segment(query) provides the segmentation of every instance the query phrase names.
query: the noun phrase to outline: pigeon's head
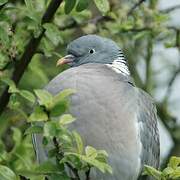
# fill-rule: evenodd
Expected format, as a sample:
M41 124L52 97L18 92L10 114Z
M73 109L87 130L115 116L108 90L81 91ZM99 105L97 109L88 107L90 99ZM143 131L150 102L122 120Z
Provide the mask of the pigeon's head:
M116 59L123 56L123 54L119 47L118 47L116 43L109 39L105 38L95 35L86 35L72 41L67 47L67 51L68 55L60 59L57 63L57 65L66 64L68 64L73 67L89 63L93 63L110 64Z

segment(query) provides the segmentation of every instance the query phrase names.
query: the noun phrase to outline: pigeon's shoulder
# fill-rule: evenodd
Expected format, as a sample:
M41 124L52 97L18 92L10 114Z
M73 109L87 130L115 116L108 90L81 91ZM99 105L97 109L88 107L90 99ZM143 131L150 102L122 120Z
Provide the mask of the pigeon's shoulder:
M101 77L103 76L108 78L117 79L120 81L131 82L133 85L134 83L132 79L130 76L126 76L120 73L115 72L113 69L105 64L93 63L89 63L77 67L71 68L63 72L64 73L60 75L59 78L63 76L64 78L67 77L73 77L77 76L77 78L80 77L85 76L83 77L94 76Z
M82 84L79 82L88 82L92 81L91 83L93 84L94 79L95 80L107 81L108 83L115 82L126 82L131 84L132 85L134 84L130 76L125 76L114 71L109 67L104 64L92 63L88 63L90 64L86 64L76 67L70 68L64 71L58 75L52 80L50 82L46 88L46 89L52 91L50 92L54 94L59 93L56 91L60 90L60 86L63 88L61 89L68 88L73 88L77 86L77 84L80 85Z

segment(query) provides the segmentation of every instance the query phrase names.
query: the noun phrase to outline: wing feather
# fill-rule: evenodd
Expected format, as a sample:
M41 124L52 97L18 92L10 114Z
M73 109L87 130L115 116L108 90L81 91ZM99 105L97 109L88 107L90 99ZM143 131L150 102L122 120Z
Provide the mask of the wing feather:
M140 138L142 146L141 157L142 170L144 165L148 165L157 168L159 167L159 155L160 157L159 134L157 124L157 113L155 105L152 98L146 93L143 91L139 89L138 107L138 121L140 132Z

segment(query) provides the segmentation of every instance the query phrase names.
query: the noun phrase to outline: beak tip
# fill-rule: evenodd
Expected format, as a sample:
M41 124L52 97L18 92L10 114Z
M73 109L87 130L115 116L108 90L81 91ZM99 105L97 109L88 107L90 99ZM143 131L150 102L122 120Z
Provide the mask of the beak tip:
M59 66L63 65L65 63L64 60L65 62L64 58L61 58L57 61L56 66L56 67Z
M74 60L74 56L72 55L68 55L66 56L61 58L57 61L56 66L60 66L64 64L68 64L73 62Z

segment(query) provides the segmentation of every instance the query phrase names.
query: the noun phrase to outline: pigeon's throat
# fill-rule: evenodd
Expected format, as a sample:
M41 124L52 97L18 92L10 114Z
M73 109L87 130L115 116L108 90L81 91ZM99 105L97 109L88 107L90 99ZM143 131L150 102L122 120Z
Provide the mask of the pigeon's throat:
M118 57L118 58L114 60L111 64L105 64L109 67L113 69L111 70L113 70L117 73L120 73L126 76L129 76L130 74L130 73L127 63L125 59L121 57Z

